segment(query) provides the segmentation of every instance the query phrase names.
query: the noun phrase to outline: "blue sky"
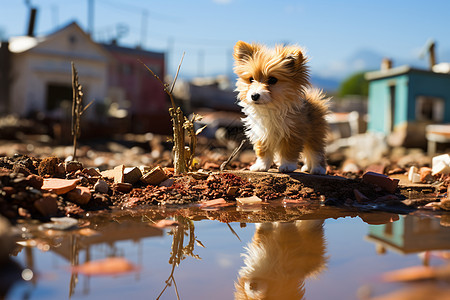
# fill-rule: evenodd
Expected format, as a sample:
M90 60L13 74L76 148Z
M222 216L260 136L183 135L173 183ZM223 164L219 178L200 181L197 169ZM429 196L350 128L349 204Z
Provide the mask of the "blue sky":
M450 58L450 1L444 0L426 1L408 0L390 0L362 1L353 0L303 1L283 0L279 1L213 0L188 1L184 0L94 0L94 39L106 42L116 35L118 27L127 28L125 35L118 40L121 45L132 46L143 44L144 48L169 52L169 72L174 72L183 51L187 53L180 73L185 76L206 75L221 73L230 74L232 65L231 54L234 43L239 40L260 42L272 45L276 43L294 43L305 47L311 59L310 63L313 74L331 78L339 78L354 70L368 67L363 60L352 59L356 53L363 50L394 58L394 61L427 63L418 59L419 52L429 38L437 40L437 59ZM71 1L61 0L29 0L30 4L38 8L36 34L47 34L75 19L85 30L88 24L88 0ZM6 37L25 34L27 26L28 10L25 0L0 0L0 36Z

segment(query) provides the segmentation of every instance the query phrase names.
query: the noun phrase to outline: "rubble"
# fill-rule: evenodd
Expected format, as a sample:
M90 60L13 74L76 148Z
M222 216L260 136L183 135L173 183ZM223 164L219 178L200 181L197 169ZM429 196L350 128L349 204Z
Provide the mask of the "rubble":
M249 206L243 198L253 197L261 199L263 210L266 204L274 203L291 206L335 206L361 210L378 210L397 211L403 213L419 208L448 211L447 190L450 180L443 170L433 176L437 165L445 163L448 155L439 156L433 160L434 166L425 159L420 160L431 164L421 165L418 161L412 165L398 164L401 158L390 164L388 160L360 166L354 161L348 160L339 168L329 166L327 176L318 176L297 172L287 175L274 170L267 172L249 172L248 168L254 158L254 154L244 150L243 155L244 162L239 159L228 164L231 170L223 172L217 171L218 167L227 157L218 151L213 154L206 152L196 159L198 167L202 169L175 176L169 155L154 163L145 165L140 162L130 164L123 155L115 154L109 157L103 153L97 154L85 147L80 147L79 160L89 157L91 163L71 162L53 155L48 157L38 158L21 155L0 157L0 213L11 220L35 218L44 220L54 216L65 216L81 217L90 211L107 210L118 208L131 208L149 205L177 205L201 203L222 198L229 205L242 207ZM100 171L94 163L101 156L104 171ZM134 151L141 156L146 156L143 151Z
M445 154L433 157L432 162L432 175L436 175L441 174L446 175L450 173L450 155L448 154Z

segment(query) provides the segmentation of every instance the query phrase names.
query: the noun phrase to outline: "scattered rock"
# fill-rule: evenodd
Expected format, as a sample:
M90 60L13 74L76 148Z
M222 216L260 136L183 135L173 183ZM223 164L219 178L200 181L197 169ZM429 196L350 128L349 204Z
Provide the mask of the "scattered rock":
M237 203L241 205L251 205L260 204L262 203L262 199L254 195L254 196L249 197L237 198L236 199Z
M77 186L76 188L70 191L66 194L67 199L70 201L79 205L83 205L87 204L90 200L91 198L91 194L89 188L81 186Z
M391 193L394 193L398 186L399 180L400 179L393 179L386 175L372 172L366 172L363 176L363 180L364 182L373 184L378 186L382 188Z
M94 186L94 190L97 192L104 194L108 193L109 189L109 186L107 182L103 180L99 179Z
M48 176L53 176L57 174L58 172L58 165L59 161L57 157L47 157L42 160L39 165L38 170L38 174L41 176L50 175Z
M111 170L108 170L101 172L101 175L106 178L113 179L114 181L114 183L123 183L124 169L125 168L124 165L120 165Z
M432 174L432 169L428 167L421 167L419 171L420 177L420 182L426 183L427 182L432 182L434 181L434 177Z
M175 180L173 178L169 178L163 181L158 185L161 187L170 187L174 184Z
M113 188L115 190L123 193L127 193L131 191L133 188L132 184L128 183L114 183Z
M345 173L359 173L361 169L360 168L353 160L346 160L342 165L342 172Z
M415 166L411 166L408 172L408 180L413 183L417 183L421 182L419 171L419 169Z
M27 175L26 180L27 180L29 185L36 189L41 189L43 184L44 180L41 176L37 176L37 175L32 174L28 176Z
M154 168L149 172L147 173L142 176L141 181L145 184L159 185L162 182L168 179L167 175L166 174L163 169L159 166L158 166Z
M444 154L437 156L433 157L432 162L432 175L442 174L446 175L450 173L450 155L448 154Z
M66 161L65 164L65 171L68 173L77 172L75 171L82 170L83 168L83 164L77 161Z
M235 196L237 191L238 191L239 187L235 186L231 186L233 187L229 187L227 190L226 195L231 197Z
M77 185L79 181L78 179L66 180L68 179L50 178L45 178L43 184L41 188L43 190L51 191L59 195L65 194L70 191L74 189Z
M142 176L142 174L139 168L137 167L126 167L128 168L124 168L123 181L126 183L134 184L140 180Z
M217 198L219 199L216 199L205 201L200 204L200 208L214 208L230 206L235 205L232 203L228 203L225 199L221 198Z
M91 177L100 177L101 175L101 174L97 169L93 168L84 168L82 172L87 175Z
M55 216L56 215L58 211L57 200L57 196L54 194L49 193L45 193L42 198L39 199L34 202L34 208L40 212L42 216L47 217Z

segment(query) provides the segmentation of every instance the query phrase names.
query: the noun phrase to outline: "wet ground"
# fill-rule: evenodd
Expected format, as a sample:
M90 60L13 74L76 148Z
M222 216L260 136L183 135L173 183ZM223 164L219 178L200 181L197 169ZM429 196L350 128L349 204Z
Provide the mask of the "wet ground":
M68 219L69 228L65 230L57 225L44 228L33 222L19 224L21 239L13 251L10 262L3 267L0 276L2 294L8 299L123 299L130 297L141 299L383 299L413 299L409 296L388 298L380 297L400 291L423 293L427 297L415 299L449 299L450 289L448 278L450 239L450 228L441 225L441 216L420 212L409 215L399 215L391 213L357 213L335 208L328 208L329 218L319 218L305 211L273 205L269 208L255 208L244 211L237 208L207 209L195 208L139 210L125 210L91 216L72 224ZM387 273L395 270L426 265L441 271L422 280L424 271L408 272L411 283L399 276L389 279ZM255 223L250 222L264 214L272 218L273 222ZM278 216L291 215L291 222L275 222ZM242 220L228 223L218 221L225 219ZM123 258L119 262L110 258Z
M51 154L61 159L69 155L67 148L33 147L21 143L14 146L4 145L0 149L4 157L0 177L4 194L0 202L0 213L15 224L13 228L0 224L0 299L122 299L129 297L152 299L450 299L450 216L449 177L435 176L431 181L408 186L404 176L410 165L415 164L419 167L429 164L429 158L411 156L407 159L385 161L345 173L345 164L330 168L328 177L297 173L284 176L276 172L249 174L248 167L255 157L243 154L230 165L232 172L218 173L218 166L229 156L208 150L200 151L199 164L205 171L176 177L170 169L170 152L154 145L151 152L114 144L105 152L83 147L79 151L84 167L75 171L62 170L60 174L39 173L40 162ZM90 167L98 167L102 170L111 169L122 163L129 166L161 166L168 178L173 180L170 186L136 183L126 192L120 191L112 179L103 178L108 184L107 192L98 192L93 186L101 177L90 173ZM64 194L47 199L38 177L79 179L81 184L93 193L88 204L76 204ZM362 179L367 170L373 170L398 178L401 186L390 191L384 187ZM44 198L57 205L52 213L34 204ZM16 152L30 154L29 159L12 155ZM5 232L13 232L16 238L10 240Z

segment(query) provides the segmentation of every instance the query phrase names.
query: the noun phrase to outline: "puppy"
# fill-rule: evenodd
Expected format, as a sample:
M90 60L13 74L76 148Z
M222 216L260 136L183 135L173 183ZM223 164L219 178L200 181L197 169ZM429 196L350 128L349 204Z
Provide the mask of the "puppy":
M304 282L306 278L316 276L326 268L327 259L325 255L326 249L322 220L298 220L290 223L267 223L257 224L255 233L253 238L246 248L247 253L243 254L245 264L239 271L239 277L235 285L235 299L267 299L304 299Z
M258 44L250 44L240 41L234 46L235 72L238 76L237 84L238 102L246 116L243 120L246 131L246 135L252 143L257 157L256 163L250 167L251 171L267 171L275 160L279 165L280 172L291 172L297 169L297 163L301 151L304 156L304 165L301 171L308 171L313 174L326 174L325 141L328 130L328 124L325 117L328 112L328 103L321 91L310 88L307 60L302 49L296 46L276 46L273 50Z

